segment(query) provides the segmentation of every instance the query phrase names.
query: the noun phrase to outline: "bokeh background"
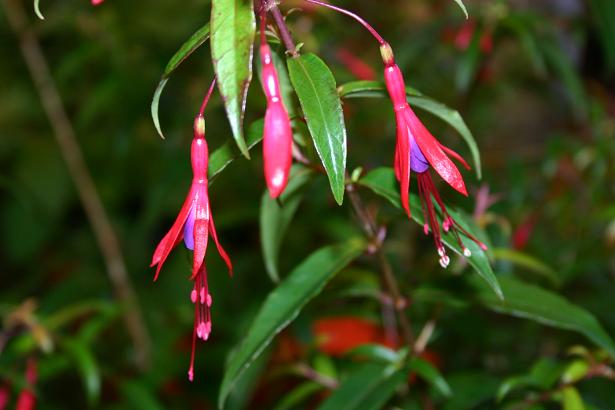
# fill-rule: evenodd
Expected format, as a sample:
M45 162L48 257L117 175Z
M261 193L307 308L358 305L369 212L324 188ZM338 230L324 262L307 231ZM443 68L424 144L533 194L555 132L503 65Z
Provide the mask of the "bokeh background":
M35 17L30 1L4 0L0 9L0 311L0 393L12 407L19 393L28 386L26 368L34 363L38 373L34 387L38 408L214 408L226 356L237 345L273 284L265 272L259 240L259 208L264 186L260 153L255 149L252 161L238 159L216 179L209 191L220 238L233 260L236 276L231 280L216 252L209 252L208 269L214 301L212 338L197 347L197 375L194 384L186 380L194 310L189 300L189 252L175 250L156 284L148 267L153 249L171 224L187 192L191 176L188 159L192 120L212 75L208 43L198 50L170 79L160 102L160 118L167 140L158 138L150 118L150 100L168 59L193 32L210 18L208 1L109 1L95 9L86 1L42 0L44 22ZM409 85L459 111L474 134L482 154L484 179L465 174L472 196L463 200L444 189L446 200L466 210L488 231L495 248L494 268L501 275L513 274L559 293L593 313L611 335L615 335L615 118L615 3L609 0L467 0L470 20L449 0L339 1L369 19L392 44ZM501 380L528 371L541 357L566 362L568 347L592 344L579 336L518 319L500 316L471 305L416 300L408 310L416 327L437 316L437 330L429 347L431 357L458 395L442 402L416 381L397 405L404 408L497 408L495 395ZM374 299L343 296L338 289L358 279L377 285L378 279L367 269L343 272L274 344L263 361L232 398L227 408L273 408L306 379L294 365L307 363L321 369L342 368L336 350L317 343L323 317L346 317L350 327L339 339L352 344L360 330L378 328L381 318ZM139 310L122 308L102 254L21 53L18 38L7 22L6 6L13 1L26 10L28 24L41 45L88 167L117 239ZM345 17L305 6L287 17L295 39L307 50L316 52L330 65L339 84L359 78L382 78L377 47L363 30ZM313 181L285 240L281 261L282 276L314 249L359 233L348 204L335 208L325 177ZM390 226L386 247L404 291L413 302L412 290L456 278L438 267L431 240L383 200L365 193L366 200ZM388 100L358 99L344 102L349 138L349 170L390 164L396 129ZM588 408L615 409L615 383L602 377L580 382L578 388ZM208 140L212 150L232 138L219 97L215 96L207 111ZM423 113L421 117L443 142L469 157L462 140L441 122ZM248 98L246 125L263 116L265 102L258 83L253 81ZM327 390L312 393L288 408L314 408ZM136 337L127 331L123 317L132 313L147 332ZM283 12L303 5L298 1L282 2ZM556 400L539 408L560 408Z

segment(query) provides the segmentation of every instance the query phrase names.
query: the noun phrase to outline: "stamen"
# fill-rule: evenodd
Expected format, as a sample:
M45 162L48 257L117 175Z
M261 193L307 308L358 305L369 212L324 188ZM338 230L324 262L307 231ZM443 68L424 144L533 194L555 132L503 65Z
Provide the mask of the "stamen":
M424 226L424 230L427 235L430 226L431 227L434 240L439 257L439 263L445 269L450 263L450 258L447 254L441 239L441 234L435 207L432 201L432 196L438 206L442 215L442 231L453 234L458 243L462 253L466 257L471 257L472 253L463 243L459 233L460 232L476 243L482 250L487 250L487 246L480 241L457 223L449 214L431 178L430 174L427 172L418 173L419 188L419 192L425 220Z

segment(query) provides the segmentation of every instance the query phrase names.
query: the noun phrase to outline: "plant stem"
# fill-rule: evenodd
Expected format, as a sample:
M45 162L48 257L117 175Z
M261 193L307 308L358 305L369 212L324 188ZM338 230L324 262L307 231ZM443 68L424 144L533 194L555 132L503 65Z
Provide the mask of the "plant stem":
M62 102L39 42L33 30L28 27L27 17L20 0L4 0L4 6L9 24L18 37L23 58L30 73L41 102L53 129L56 140L68 169L69 174L72 179L106 265L108 275L118 299L123 306L123 316L127 330L133 344L136 364L142 370L148 367L151 343L142 317L142 313L128 275L126 266L117 236L113 228L84 159L73 128Z
M380 244L379 231L376 223L367 211L359 195L355 192L353 184L348 184L346 189L354 210L358 217L364 232L371 242L377 246L375 252L383 277L384 286L393 299L393 307L397 313L398 319L402 332L402 338L404 345L413 346L414 339L410 323L404 312L406 303L399 290L399 287L392 269ZM260 11L268 10L271 14L279 30L281 38L288 52L294 57L298 57L295 45L289 30L279 9L274 0L260 0Z
M282 14L275 1L276 0L260 0L261 12L266 12L268 11L271 15L277 27L282 41L289 54L294 58L299 57L294 41Z
M412 347L414 343L414 339L413 334L409 320L404 311L407 304L400 291L394 273L381 245L380 232L374 220L367 210L365 205L355 189L351 184L347 186L347 192L353 208L361 224L362 229L366 235L375 246L375 252L382 274L384 284L387 290L393 298L393 306L397 314L402 333L402 338L404 345Z

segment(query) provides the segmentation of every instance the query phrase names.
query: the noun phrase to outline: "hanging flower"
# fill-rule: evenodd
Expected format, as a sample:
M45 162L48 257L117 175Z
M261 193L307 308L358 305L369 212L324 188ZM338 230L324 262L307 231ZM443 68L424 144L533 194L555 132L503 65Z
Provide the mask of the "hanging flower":
M388 43L383 43L380 48L385 67L384 77L387 89L395 110L397 126L397 140L394 161L395 174L400 184L401 204L410 217L409 196L410 175L413 171L417 176L419 188L419 194L424 216L424 231L427 235L431 229L439 256L441 266L447 267L450 261L442 242L439 220L436 208L433 201L439 206L442 217L441 223L443 232L453 232L465 256L471 256L471 252L462 243L458 231L462 232L485 250L486 246L460 226L449 214L433 182L429 169L433 168L449 185L462 194L467 196L466 187L460 172L449 156L459 161L465 168L470 169L466 161L457 153L441 144L427 129L417 117L407 102L405 83L399 67L395 63L393 53Z
M281 194L287 185L292 161L292 130L288 113L282 101L278 75L271 54L270 48L265 39L265 14L263 13L261 20L261 42L260 53L262 68L262 84L267 100L267 108L265 117L263 141L264 173L270 196L275 199Z
M33 410L36 408L36 404L37 400L32 387L36 384L37 378L37 364L35 359L31 358L27 362L25 374L25 379L28 383L28 387L24 388L20 393L17 399L15 407L16 410Z
M471 256L471 252L462 242L458 232L463 233L486 251L487 247L464 229L450 216L434 184L429 169L433 168L449 185L467 197L467 191L461 174L449 156L457 160L466 168L471 169L464 159L457 153L441 144L424 126L407 103L405 83L401 71L395 62L392 48L373 27L358 15L342 8L316 0L305 0L309 3L320 5L351 17L368 30L379 43L382 57L385 67L384 77L388 92L394 107L397 125L397 138L394 159L395 175L400 184L400 194L402 206L410 218L409 193L411 171L417 175L421 203L424 216L424 231L427 236L431 228L442 268L448 267L450 260L443 244L440 223L434 200L442 216L441 222L443 232L453 232L465 257Z
M192 349L188 376L192 382L194 375L194 360L196 339L208 340L212 326L210 311L212 303L212 298L208 288L206 267L204 262L209 235L213 238L219 253L227 265L232 277L232 265L229 257L219 242L210 208L208 193L208 149L205 137L205 123L202 112L213 89L213 83L194 124L194 136L191 148L191 159L193 174L192 185L178 216L171 228L158 245L153 256L151 266L157 266L154 281L158 278L162 266L173 248L183 240L186 247L194 251L191 280L195 281L190 297L195 309Z

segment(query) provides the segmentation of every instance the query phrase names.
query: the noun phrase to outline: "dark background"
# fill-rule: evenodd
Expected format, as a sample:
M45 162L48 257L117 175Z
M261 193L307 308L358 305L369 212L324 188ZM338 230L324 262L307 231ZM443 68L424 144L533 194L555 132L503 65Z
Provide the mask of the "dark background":
M24 386L23 373L28 359L37 361L39 377L35 386L39 408L82 408L87 402L107 408L214 408L226 354L238 343L272 284L263 267L259 237L259 205L264 186L259 148L254 150L253 161L237 160L211 185L210 194L218 232L235 265L235 277L230 280L220 259L208 252L208 271L214 300L212 340L197 347L197 377L192 385L186 379L193 319L188 280L190 254L182 248L173 252L156 284L148 267L153 249L171 224L187 192L191 176L188 160L192 121L212 74L207 42L171 77L160 102L160 118L167 140L157 137L149 112L153 92L168 59L189 36L209 18L210 5L203 1L113 1L94 8L86 1L42 0L45 21L37 20L29 2L22 2L48 63L98 191L116 233L151 345L146 370L140 371L134 361L144 350L129 337L99 248L7 19L3 8L0 13L0 311L4 319L0 360L0 374L13 399ZM615 64L614 11L608 0L466 1L472 19L467 23L453 0L355 1L338 2L368 18L392 44L409 85L461 112L481 148L484 179L478 182L472 173L465 173L472 196L464 200L443 187L444 198L469 212L488 231L495 247L531 257L524 266L504 254L494 262L497 273L514 274L558 292L594 314L610 334L614 336L615 246L615 119ZM447 380L461 380L488 389L482 407L495 408L494 393L500 380L528 370L541 356L566 360L566 349L576 344L592 345L578 336L470 307L458 309L440 307L438 330L431 347ZM328 62L339 84L356 78L339 53L347 50L370 65L381 80L381 65L375 41L348 18L308 7L287 17L295 39ZM288 373L274 374L284 363L311 360L316 354L312 325L321 316L344 314L379 321L379 311L370 301L340 298L326 292L301 315L282 338L302 347L258 377L256 393L241 396L249 408L270 408L302 378ZM348 205L336 208L324 177L311 185L283 246L281 265L283 275L314 249L359 232ZM448 279L451 273L439 269L432 241L381 199L365 194L367 200L389 224L388 248L401 283L407 290ZM344 102L349 138L349 169L390 165L396 127L388 100L360 99ZM207 137L212 151L232 137L218 95L207 108ZM579 387L587 402L599 409L615 409L614 383L596 379ZM467 148L453 130L427 114L419 113L436 136L468 158ZM249 91L246 125L263 116L265 102L257 80ZM433 306L417 302L409 311L417 326L433 315ZM288 1L280 6L284 12L301 3ZM484 208L485 192L498 201ZM101 379L100 394L87 385ZM64 314L71 316L57 326L52 323ZM449 408L475 408L476 402ZM604 3L611 14L597 10ZM18 325L10 321L17 309Z

